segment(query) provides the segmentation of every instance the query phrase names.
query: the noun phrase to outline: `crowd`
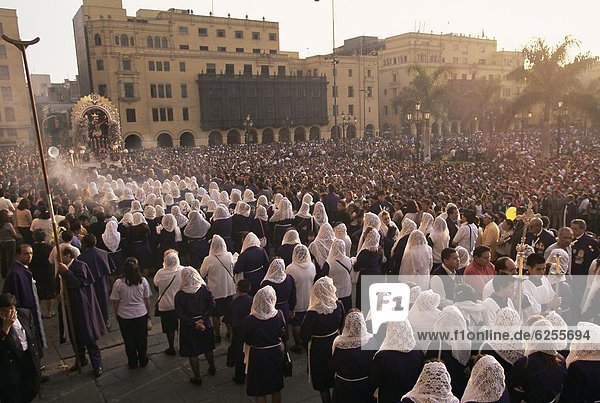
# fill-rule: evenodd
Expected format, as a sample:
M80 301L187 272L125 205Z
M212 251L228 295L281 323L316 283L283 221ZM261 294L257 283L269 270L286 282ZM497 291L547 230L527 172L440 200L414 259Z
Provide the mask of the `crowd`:
M598 250L600 177L597 136L582 141L565 137L561 157L542 161L535 145L536 132L530 131L522 152L512 133L498 133L492 142L456 136L433 141L433 162L415 162L410 159L410 147L398 139L254 146L252 151L240 146L140 150L127 154L120 164L89 168L59 160L49 161L54 206L60 233L55 240L36 155L19 148L0 153L0 249L4 289L0 298L2 363L14 365L16 376L0 392L6 401L33 399L41 381L39 362L45 344L44 321L59 316L62 340L71 340L78 351L74 371L90 362L95 376L102 375L102 358L97 343L110 326L111 303L124 341L129 368L144 368L147 363L148 317L158 314L168 345L164 354L189 358L193 384L201 385L200 355L205 357L210 375L217 373L213 352L218 343L228 342L227 363L234 377L256 401L281 401L285 377L290 375L296 354L307 354L309 383L325 402L520 402L589 402L600 399L600 352L596 343L495 345L473 348L470 343L427 342L416 336L419 331L489 326L563 328L568 325L590 330L600 343L600 284ZM387 323L372 335L360 285L367 274L407 281L411 287L410 313L407 321ZM529 279L518 284L514 277L521 262ZM523 236L527 247L523 263L516 257ZM528 208L540 215L525 223L521 216ZM149 302L153 293L158 297L155 307Z

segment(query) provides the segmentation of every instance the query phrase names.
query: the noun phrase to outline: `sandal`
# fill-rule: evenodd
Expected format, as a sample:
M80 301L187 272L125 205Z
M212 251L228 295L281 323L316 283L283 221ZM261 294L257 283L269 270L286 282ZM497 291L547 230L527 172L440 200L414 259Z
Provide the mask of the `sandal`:
M198 385L198 386L202 385L202 379L200 378L196 378L194 377L189 379L190 383L195 384L193 385Z

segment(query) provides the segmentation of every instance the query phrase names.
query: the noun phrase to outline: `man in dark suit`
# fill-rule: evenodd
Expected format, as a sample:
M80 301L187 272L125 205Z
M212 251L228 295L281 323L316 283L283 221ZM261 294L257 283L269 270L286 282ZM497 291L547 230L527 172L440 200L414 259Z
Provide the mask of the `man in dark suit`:
M82 242L83 251L78 259L88 265L94 279L93 286L95 290L96 297L99 303L105 323L108 329L109 315L108 292L109 288L108 281L108 276L115 271L112 261L108 256L107 252L96 247L97 237L93 234L88 234L83 237Z
M339 195L335 193L336 189L334 184L328 184L328 193L322 197L322 201L324 205L330 224L334 222L336 217L337 209L337 204L340 199Z
M3 374L0 378L0 401L13 403L30 402L37 396L39 391L41 376L39 350L37 338L34 333L31 314L29 310L22 308L16 308L16 298L11 294L1 294L0 299L0 318L2 322L2 328L0 332L0 366Z
M545 250L551 245L557 241L553 234L549 231L543 228L543 221L539 218L535 218L530 221L528 232L526 236L526 243L532 246L536 254L543 255Z
M386 198L386 194L383 190L377 191L377 201L370 206L369 211L377 215L382 211L385 210L389 212L392 217L394 214L395 210L393 206Z
M571 275L587 275L591 264L599 255L599 248L597 242L591 236L586 233L587 225L585 221L581 219L575 219L570 222L570 226L574 236L574 240L572 244L571 271Z
M96 222L90 224L88 229L88 233L95 235L97 242L97 246L102 249L105 249L102 239L102 234L104 233L106 226L106 217L104 209L102 206L94 208L93 213L94 217L96 217Z
M458 209L455 207L449 207L447 211L448 218L446 220L449 232L450 238L450 240L453 240L458 231Z
M431 289L441 297L444 306L453 303L455 299L455 287L464 283L463 279L464 269L459 269L460 263L459 255L454 248L446 248L442 250L441 255L442 264L434 269L431 274L431 279L430 283Z

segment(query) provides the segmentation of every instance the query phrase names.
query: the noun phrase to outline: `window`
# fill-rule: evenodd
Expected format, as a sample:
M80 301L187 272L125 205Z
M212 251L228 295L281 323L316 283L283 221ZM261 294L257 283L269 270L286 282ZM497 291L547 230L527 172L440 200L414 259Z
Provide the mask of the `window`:
M277 54L277 50L273 49L270 49L269 52L271 54Z
M252 75L252 65L250 64L244 64L243 69L243 74L246 75Z
M368 77L370 78L372 74L372 72L369 68L367 71L367 77Z
M208 32L207 28L198 28L198 35L201 36L208 36Z
M267 65L262 65L261 68L261 76L269 76L269 66Z
M132 98L135 96L134 93L134 88L133 83L126 83L125 82L124 87L125 98Z
M235 31L235 38L238 39L243 39L243 31Z
M156 71L163 71L163 63L161 61L157 61L156 64Z
M387 96L387 89L384 89L384 96Z
M184 62L179 62L179 71L181 72L185 72L186 70L186 63Z
M286 67L284 66L278 66L278 75L281 76L285 76L286 74Z
M150 36L148 36L147 39L147 47L152 48L154 47L153 38Z
M167 117L168 121L172 121L174 120L173 117L173 108L167 108Z
M483 65L487 64L486 63L486 59L479 59L478 64Z
M163 64L164 71L170 71L170 62L166 61L164 61Z
M172 98L172 89L170 84L166 84L165 87L165 92L166 98Z
M12 137L17 137L17 129L13 128L7 128L7 136Z
M216 64L212 63L207 63L207 71L206 69L207 74L216 74Z
M5 45L0 45L0 59L6 59L7 57L6 53L6 49Z
M185 107L182 109L182 113L183 121L189 121L189 108Z
M11 101L13 100L12 96L12 92L11 87L2 87L1 89L2 97L3 101Z
M350 115L354 115L354 105L350 104L349 106L348 104L348 114Z
M157 98L157 85L155 84L151 84L150 87L150 94L151 98Z
M275 33L269 33L269 40L272 41L276 41L277 39L277 34Z
M217 50L220 52L226 52L226 47L217 47Z
M13 107L7 107L4 109L5 119L8 122L14 122L15 120L15 112Z
M165 98L165 89L163 84L159 84L158 86L157 84L158 93L158 97L161 98Z
M257 54L261 53L260 51L262 50L254 48L253 51L253 53Z
M124 71L131 71L131 60L126 59L122 61L122 66Z
M180 87L181 94L181 98L188 98L188 93L187 84L181 84Z
M225 74L231 76L235 74L234 68L234 64L226 64L225 67Z
M354 97L354 90L353 86L348 86L348 97L350 98Z
M155 71L155 62L153 61L149 61L148 64L148 70L151 71Z
M166 37L162 37L161 42L162 48L166 48L165 49L169 47L168 45L168 41Z
M98 71L100 71L104 70L104 66L103 59L97 59L96 62L96 67Z
M242 53L244 52L244 48L236 48L236 52L238 53Z
M167 120L166 115L166 108L160 108L159 111L160 121L165 121Z
M397 81L397 75L398 74L394 73L392 75L392 81L395 82Z
M462 80L467 80L467 74L462 74Z
M94 45L97 46L101 46L102 44L102 42L100 34L96 33L94 37Z
M201 51L209 51L209 47L207 46L200 46L199 49Z
M132 37L134 36L130 37L130 46L134 46L134 37Z
M252 32L252 39L255 40L260 40L260 32Z
M127 35L126 34L122 34L121 37L121 46L129 46L129 39Z
M372 87L368 86L370 87L367 87L367 95L368 97L372 97Z
M179 34L184 35L188 35L188 27L186 26L179 26L178 31L179 29Z
M353 71L352 69L348 69L348 77L352 77L353 75Z
M120 39L118 35L116 35L114 39L115 40L115 44L118 45L120 44Z
M226 36L225 31L224 29L217 29L216 34L217 32L217 37L224 37Z
M136 122L136 110L134 109L126 109L126 118L127 122Z
M189 49L189 45L185 45L181 44L183 45L179 45L179 49L182 50L187 50Z
M152 111L152 117L155 122L159 121L159 113L158 108L153 108Z
M107 96L107 88L106 84L99 84L98 87L98 94L102 96Z
M303 75L303 70L297 70L296 74L297 74L298 77L302 77Z

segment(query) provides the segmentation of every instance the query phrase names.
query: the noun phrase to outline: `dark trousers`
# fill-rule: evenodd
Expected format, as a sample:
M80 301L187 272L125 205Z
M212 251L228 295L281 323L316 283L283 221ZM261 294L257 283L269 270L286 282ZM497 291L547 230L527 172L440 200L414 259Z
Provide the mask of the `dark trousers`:
M244 342L244 336L243 327L237 327L232 329L232 352L234 357L235 369L235 377L239 380L245 379L245 373L244 354L243 350Z
M16 251L16 240L6 241L0 242L0 267L2 278L6 278L7 273L14 262L15 255Z
M38 395L40 386L40 370L35 368L29 350L22 353L22 355L17 366L20 373L18 377L21 380L19 384L0 388L0 403L17 403L30 402Z
M93 368L102 368L101 352L96 342L85 345L77 344L78 351L78 355L79 359L82 364L86 362L86 349L88 354Z
M136 367L140 364L144 364L147 359L147 315L141 317L130 319L126 319L118 318L119 327L124 341L125 349L128 359L128 363L130 367Z

